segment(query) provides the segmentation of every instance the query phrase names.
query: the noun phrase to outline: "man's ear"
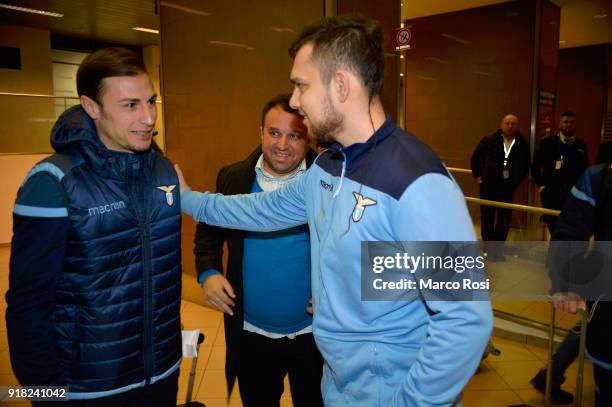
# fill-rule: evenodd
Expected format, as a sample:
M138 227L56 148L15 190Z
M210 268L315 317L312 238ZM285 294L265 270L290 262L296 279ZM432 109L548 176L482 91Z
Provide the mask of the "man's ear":
M85 95L81 95L79 99L82 106L86 113L94 120L99 119L100 115L100 107L97 102Z
M350 93L351 88L351 84L349 75L347 71L341 70L337 70L334 75L332 79L333 89L335 92L339 101L344 102L347 100Z

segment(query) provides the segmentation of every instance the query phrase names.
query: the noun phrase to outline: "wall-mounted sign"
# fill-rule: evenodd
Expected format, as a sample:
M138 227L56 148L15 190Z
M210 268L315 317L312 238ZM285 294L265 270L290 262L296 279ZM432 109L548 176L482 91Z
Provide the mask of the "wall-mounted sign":
M407 28L402 28L394 29L392 39L393 37L393 46L396 51L400 51L414 48L413 47L413 34L411 28L405 27Z
M546 106L553 107L555 106L556 96L556 91L551 89L540 88L539 91L539 105L542 106Z

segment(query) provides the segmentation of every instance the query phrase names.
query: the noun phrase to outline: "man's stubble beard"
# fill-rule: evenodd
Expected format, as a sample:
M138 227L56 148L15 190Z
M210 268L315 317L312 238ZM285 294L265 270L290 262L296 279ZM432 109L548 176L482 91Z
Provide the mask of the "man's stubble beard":
M343 128L344 116L336 109L334 107L328 94L323 108L323 119L321 123L314 123L310 120L311 127L310 129L311 137L318 141L327 143L336 141L336 134Z

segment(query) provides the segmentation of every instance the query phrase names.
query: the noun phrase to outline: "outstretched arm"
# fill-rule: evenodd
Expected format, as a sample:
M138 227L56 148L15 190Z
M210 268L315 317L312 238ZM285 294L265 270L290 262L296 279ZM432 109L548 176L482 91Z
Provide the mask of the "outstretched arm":
M272 192L267 192L227 196L206 192L202 193L190 190L186 183L179 167L175 165L180 182L182 211L191 216L197 221L221 227L254 231L272 231L285 229L307 223L305 202L306 186L309 172L304 173L294 182Z

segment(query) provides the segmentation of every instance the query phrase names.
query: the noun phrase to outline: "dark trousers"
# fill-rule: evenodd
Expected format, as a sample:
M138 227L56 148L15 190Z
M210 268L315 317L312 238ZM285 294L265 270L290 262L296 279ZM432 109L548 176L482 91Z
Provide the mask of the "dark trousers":
M571 185L569 188L564 186L549 185L542 190L540 194L541 201L544 208L561 210L570 191ZM546 225L551 235L553 234L558 216L548 215L543 215L542 220Z
M312 333L299 335L293 339L286 338L272 339L252 332L242 331L237 377L238 376L240 396L245 407L278 407L284 389L283 380L288 373L293 405L297 407L312 407L323 406L321 387L323 360L317 348Z
M510 210L485 205L481 205L481 228L482 240L487 241L505 241L507 237L512 217L512 211ZM481 198L484 199L512 203L513 199L513 191L499 190L492 190L486 189L481 186L480 193Z
M67 402L62 402L61 406L80 407L128 407L139 406L162 407L176 407L176 403L178 388L178 384L179 370L178 370L166 378L146 387L142 387L118 394L106 397L84 400L74 400ZM44 403L34 403L34 407L39 405L42 407L48 405Z
M563 383L565 379L565 372L578 355L579 349L581 322L579 321L568 333L553 355L552 358L553 363L552 374L552 382L559 384Z
M612 406L612 370L608 370L601 367L593 363L594 373L594 379L596 388L595 399L595 407L608 407Z

